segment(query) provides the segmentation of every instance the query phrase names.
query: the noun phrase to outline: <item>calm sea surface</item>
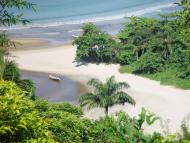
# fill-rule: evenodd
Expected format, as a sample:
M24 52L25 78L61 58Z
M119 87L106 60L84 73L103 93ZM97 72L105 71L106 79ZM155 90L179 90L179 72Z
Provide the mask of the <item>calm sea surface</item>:
M25 13L25 17L26 17L36 22L42 23L43 22L56 22L65 21L78 20L82 20L87 19L92 20L93 18L111 16L116 16L109 19L113 19L119 17L119 15L126 14L130 12L140 11L139 12L138 14L142 14L150 12L159 10L166 7L170 7L170 3L171 4L177 1L178 0L44 0L30 0L31 2L37 4L36 8L37 12L35 13L32 11L26 10Z
M86 22L99 22L113 20L118 20L124 17L135 16L139 16L143 15L163 12L173 10L175 9L175 5L173 3L179 0L44 0L28 0L35 4L36 12L29 10L24 10L24 17L32 21L32 23L27 26L21 26L17 25L8 29L15 29L39 27L43 28L46 27L52 27L64 25L69 24L80 24ZM16 13L18 11L12 10Z

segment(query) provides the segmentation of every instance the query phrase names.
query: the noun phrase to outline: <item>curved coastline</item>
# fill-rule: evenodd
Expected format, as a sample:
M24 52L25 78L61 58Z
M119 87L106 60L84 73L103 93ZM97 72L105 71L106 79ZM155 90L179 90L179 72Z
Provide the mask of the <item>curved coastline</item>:
M173 87L160 85L160 82L150 80L145 78L130 74L122 74L118 72L119 66L114 64L108 65L102 64L98 65L94 64L79 65L74 62L76 47L69 45L61 45L63 46L56 47L49 49L32 50L22 51L14 51L12 54L18 58L14 58L18 63L20 68L30 70L41 72L45 72L59 74L67 76L71 79L84 84L91 78L98 78L101 80L105 80L108 76L115 75L117 79L115 80L128 82L130 84L131 88L126 91L135 98L137 104L134 109L134 107L128 105L122 106L115 106L110 109L111 113L121 110L125 111L131 115L137 115L140 111L142 107L144 107L156 113L164 119L164 120L169 119L170 123L169 125L172 132L174 132L180 129L180 123L187 114L190 113L190 109L188 108L190 104L190 90L177 89ZM97 108L92 110L85 113L85 116L92 119L96 119L104 115L103 110ZM158 123L153 126L146 129L149 132L157 130L158 131L162 130L159 123Z
M129 83L131 87L127 91L136 100L137 104L135 108L131 106L127 105L123 106L115 106L110 109L111 113L113 113L122 110L128 113L128 114L136 116L140 111L142 107L144 107L156 113L160 116L165 120L169 119L170 123L169 125L172 132L177 132L180 128L180 123L186 115L190 113L190 109L188 108L190 104L190 90L177 89L173 87L160 85L159 81L153 81L145 78L130 74L121 74L118 70L120 65L90 64L78 65L74 60L76 49L73 45L68 44L66 45L48 45L44 47L36 44L36 48L30 47L25 47L26 50L20 50L12 51L12 54L16 57L12 57L18 64L22 70L29 70L27 74L31 72L41 72L62 75L77 83L81 83L78 85L86 85L87 81L92 78L98 78L101 80L105 80L108 76L115 75L117 81L124 81ZM121 26L123 21L123 17L136 16L140 16L148 13L152 13L156 11L159 11L164 8L169 8L175 6L170 3L147 8L146 9L125 13L127 14L122 14L104 17L96 17L89 19L76 20L55 22L51 22L47 24L39 24L39 23L26 26L27 27L19 26L4 29L17 34L17 32L23 30L17 38L27 37L48 39L55 38L55 39L59 38L62 43L66 38L66 41L71 40L73 34L80 34L80 25L83 23L90 22L99 23L101 27L107 29L107 32L114 32L109 30L113 28L113 23L116 22L119 26L114 29L116 32ZM104 110L97 108L92 110L84 112L87 118L95 119L104 116ZM162 129L158 123L153 126L146 128L146 131L151 132L156 131L154 130L161 131ZM60 99L58 96L57 101L64 101L64 97ZM105 22L105 26L101 24ZM63 26L65 29L62 30ZM122 20L118 22L118 20ZM63 37L63 41L61 41Z

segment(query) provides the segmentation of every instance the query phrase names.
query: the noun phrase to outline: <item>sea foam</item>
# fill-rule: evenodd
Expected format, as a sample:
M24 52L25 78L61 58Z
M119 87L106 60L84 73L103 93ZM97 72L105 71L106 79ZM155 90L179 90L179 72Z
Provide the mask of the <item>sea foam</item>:
M6 30L4 31L14 30L25 29L34 28L38 28L55 27L59 26L68 25L81 24L91 22L95 23L96 22L108 21L122 19L126 17L136 16L140 16L145 14L157 11L157 12L162 10L161 9L173 7L176 7L176 5L172 3L168 3L170 4L165 4L157 6L145 8L144 9L130 12L128 12L121 14L111 16L97 17L93 17L89 19L74 20L68 21L55 22L45 23L40 23L28 24L27 26L19 25L8 27L0 27L0 30Z

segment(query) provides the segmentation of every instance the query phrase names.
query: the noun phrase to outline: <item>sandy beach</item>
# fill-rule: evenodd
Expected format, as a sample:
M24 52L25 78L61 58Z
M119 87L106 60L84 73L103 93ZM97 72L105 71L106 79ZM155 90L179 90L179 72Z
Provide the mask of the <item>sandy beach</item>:
M49 46L49 42L48 40L36 39L29 39L31 38L21 39L15 38L11 40L15 43L16 49L17 50L27 50L31 48L35 49L33 48L37 47L36 48L42 47Z
M118 111L122 110L132 115L137 115L140 111L142 107L144 107L155 113L169 123L170 131L175 132L179 130L181 122L186 115L190 112L190 90L184 90L169 86L162 86L159 82L150 80L145 78L130 74L121 74L118 70L120 66L118 65L111 65L99 64L101 65L93 64L86 64L80 65L74 62L76 47L69 45L65 45L46 49L33 50L13 51L12 55L16 56L14 58L18 64L21 69L27 70L44 72L61 74L84 84L91 78L99 78L100 80L104 80L108 77L114 75L117 81L124 81L129 83L130 87L127 91L136 101L136 106L134 107L128 105L122 106L115 106L110 109L110 114ZM96 119L104 115L104 111L100 109L93 109L93 110L85 112L85 116L92 119ZM162 131L159 121L153 126L146 128L146 131Z

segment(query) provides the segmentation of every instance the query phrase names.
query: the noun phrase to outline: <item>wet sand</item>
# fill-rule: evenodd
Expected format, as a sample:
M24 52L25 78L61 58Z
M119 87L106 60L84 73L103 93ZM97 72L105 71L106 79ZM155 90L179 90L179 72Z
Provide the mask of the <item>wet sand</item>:
M23 39L19 38L20 39L16 38L17 39L13 38L12 40L14 43L16 47L16 48L12 50L26 50L35 49L39 49L40 46L41 48L44 47L44 48L50 46L50 41L43 39L36 39L22 38Z
M41 98L44 99L45 99L51 102L68 102L73 104L78 105L78 98L87 91L86 87L83 85L67 77L63 76L60 74L52 74L61 78L61 81L59 82L54 81L48 78L50 74L41 72L23 71L21 73L23 79L28 79L32 80L35 84L36 90L36 95Z
M24 38L12 38L12 43L13 41L15 45L16 46L12 48L11 51L24 51L37 50L50 49L56 47L62 47L63 44L58 43L60 42L54 42L48 39L40 39ZM64 45L67 46L71 46L72 44L72 40L65 42Z

